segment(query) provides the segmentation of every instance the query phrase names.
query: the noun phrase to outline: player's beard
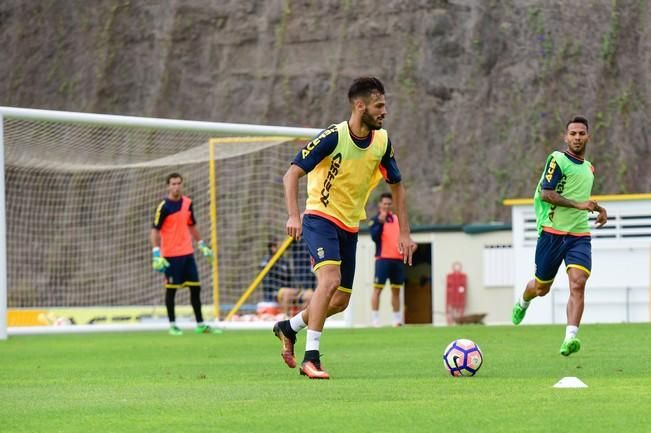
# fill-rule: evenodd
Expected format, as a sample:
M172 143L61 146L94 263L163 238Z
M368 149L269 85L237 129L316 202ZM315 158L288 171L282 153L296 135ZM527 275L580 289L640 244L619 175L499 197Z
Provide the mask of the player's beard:
M372 116L368 114L368 110L366 108L362 116L361 120L364 125L365 125L371 130L377 130L381 129L382 125L375 120Z
M569 146L571 152L578 156L583 157L584 153L585 153L586 143L584 142L579 144L571 143Z

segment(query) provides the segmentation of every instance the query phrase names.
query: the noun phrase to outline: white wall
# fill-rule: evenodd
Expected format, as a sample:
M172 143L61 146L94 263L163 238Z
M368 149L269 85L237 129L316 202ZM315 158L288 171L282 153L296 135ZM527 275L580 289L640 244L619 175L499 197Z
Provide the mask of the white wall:
M451 271L453 263L458 262L462 263L464 272L468 275L466 314L479 313L487 313L485 323L499 324L509 322L513 296L513 284L487 288L484 284L484 249L485 245L504 244L511 245L511 231L497 231L480 234L468 234L462 231L414 233L413 239L420 244L431 244L432 256L433 325L447 325L445 314L446 286L446 275ZM372 291L375 248L369 234L360 234L357 252L357 265L351 302L346 314L350 324L358 326L369 326L371 313L370 302ZM383 324L391 324L390 290L385 287L380 300L380 315Z
M484 323L491 324L503 324L510 320L510 313L512 306L513 283L505 286L486 287L485 283L484 266L484 247L490 245L506 244L510 245L512 234L508 231L497 231L480 234L467 234L463 232L434 233L435 250L433 258L434 264L434 295L435 311L434 324L439 325L446 324L445 312L446 294L446 275L452 271L452 266L457 261L461 263L468 279L468 285L466 295L466 314L487 313Z

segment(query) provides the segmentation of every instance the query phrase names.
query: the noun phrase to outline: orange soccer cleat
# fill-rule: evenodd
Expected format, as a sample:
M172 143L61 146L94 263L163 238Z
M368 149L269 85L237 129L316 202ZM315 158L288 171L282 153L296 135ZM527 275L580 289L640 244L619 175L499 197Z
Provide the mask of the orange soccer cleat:
M289 325L289 321L285 320L276 323L273 328L274 335L281 341L281 356L286 364L289 368L296 368L296 361L294 353L294 347L296 340L296 334Z
M300 374L306 376L310 379L329 379L330 377L326 371L322 369L321 363L318 361L303 361L300 368Z

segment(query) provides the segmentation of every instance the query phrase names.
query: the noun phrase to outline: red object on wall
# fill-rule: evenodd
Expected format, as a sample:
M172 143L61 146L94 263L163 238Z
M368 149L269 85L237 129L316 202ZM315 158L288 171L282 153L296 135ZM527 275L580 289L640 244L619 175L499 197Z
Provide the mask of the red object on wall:
M459 318L463 317L466 303L467 278L467 274L463 273L461 263L455 262L452 267L452 272L447 275L446 287L447 291L446 302L446 316L448 324L452 324Z

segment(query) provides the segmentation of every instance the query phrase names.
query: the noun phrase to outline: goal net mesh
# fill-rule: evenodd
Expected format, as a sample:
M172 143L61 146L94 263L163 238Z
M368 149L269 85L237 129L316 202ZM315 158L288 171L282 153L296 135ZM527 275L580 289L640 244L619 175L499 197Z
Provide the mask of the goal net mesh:
M210 204L209 140L215 134L139 127L66 123L4 118L6 192L8 308L25 308L165 305L162 276L151 269L151 247L149 237L156 207L166 195L166 175L178 171L184 178L184 194L191 197L199 231L209 246L211 241ZM221 317L239 299L258 272L271 240L283 241L286 216L281 178L294 155L304 142L285 137L218 138L215 145L217 229ZM314 281L305 247L297 243L284 255L291 269L291 284L298 288L312 288ZM211 263L195 253L202 284L201 296L204 307L214 305ZM189 304L188 290L177 293L177 305ZM263 299L261 290L256 290L247 302L249 306Z

